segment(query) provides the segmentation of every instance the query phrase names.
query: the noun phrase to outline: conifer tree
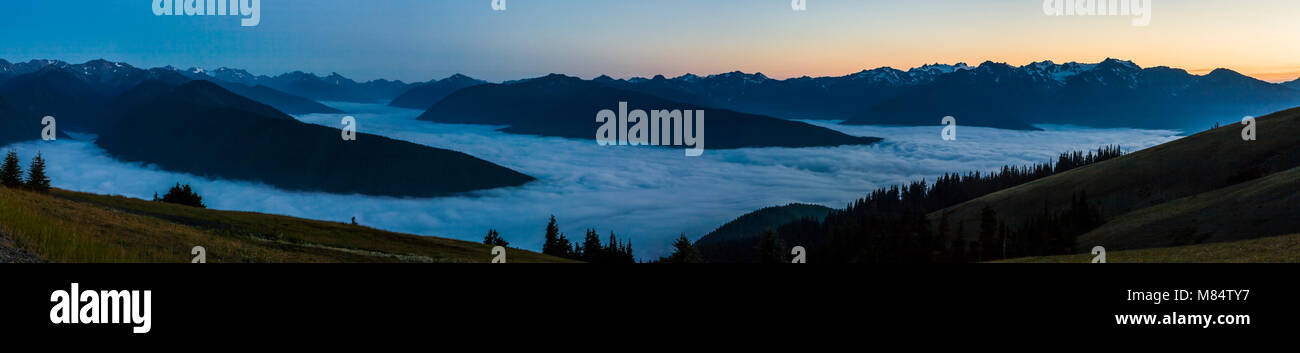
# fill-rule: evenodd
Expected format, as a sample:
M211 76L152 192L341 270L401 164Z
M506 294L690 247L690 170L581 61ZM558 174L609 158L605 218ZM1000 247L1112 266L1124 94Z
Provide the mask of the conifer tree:
M29 168L28 175L25 185L28 189L39 192L48 192L50 189L50 180L45 173L45 161L39 152L33 159Z
M202 197L193 191L189 184L182 185L178 183L173 187L162 197L161 201L171 203L179 204L193 207L204 208L206 207L202 201Z
M558 256L564 255L567 251L567 249L558 248L560 234L557 226L555 217L552 214L545 229L543 248L543 254Z
M20 167L17 153L11 150L7 154L2 165L0 165L0 184L6 187L15 188L21 187L23 184L21 167Z
M788 263L789 259L783 242L773 229L769 228L764 231L757 246L757 250L760 263Z
M497 246L508 246L509 242L500 237L499 233L495 229L490 229L488 233L485 237L483 243L488 245Z
M703 263L705 262L700 253L686 237L683 232L673 244L674 253L667 257L661 258L660 262L665 263Z
M585 261L594 263L603 261L605 257L599 237L595 229L588 229L586 233L584 241L581 246L582 257L584 262Z

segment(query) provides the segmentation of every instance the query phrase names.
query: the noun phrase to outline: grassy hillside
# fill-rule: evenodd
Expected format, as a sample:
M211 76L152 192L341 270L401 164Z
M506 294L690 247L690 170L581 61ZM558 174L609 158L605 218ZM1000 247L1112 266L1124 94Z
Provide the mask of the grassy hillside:
M1141 209L1115 217L1097 229L1080 236L1078 243L1086 250L1095 245L1102 245L1109 249L1129 249L1147 247L1152 245L1171 246L1249 239L1282 234L1300 233L1300 167L1273 174L1262 178Z
M1292 109L1257 118L1257 141L1242 141L1242 125L1231 125L1204 132L1107 161L1004 190L930 214L930 219L937 220L946 212L954 223L951 227L964 229L964 238L977 239L981 209L988 204L995 210L1000 221L1019 226L1026 218L1043 211L1044 205L1057 205L1052 211L1057 212L1068 206L1071 195L1085 190L1089 200L1101 208L1108 224L1078 239L1080 249L1087 250L1096 242L1105 242L1107 247L1140 248L1195 243L1198 239L1212 241L1293 233L1297 225L1295 187L1297 173L1288 171L1300 164L1300 109ZM1170 233L1192 229L1189 235ZM1193 240L1170 241L1189 237ZM1184 199L1203 194L1200 198Z
M393 233L361 226L257 213L210 210L116 196L108 196L60 190L45 194L0 188L0 236L12 239L15 246L50 262L190 262L192 246L204 246L207 262L490 262L490 247L479 243L442 238ZM563 259L511 248L507 255L508 262L569 262Z
M1288 263L1300 262L1300 234L1285 235L1230 242L1149 249L1118 251L1107 251L1107 263ZM1022 258L1000 261L1008 263L1090 263L1094 256L1090 254Z

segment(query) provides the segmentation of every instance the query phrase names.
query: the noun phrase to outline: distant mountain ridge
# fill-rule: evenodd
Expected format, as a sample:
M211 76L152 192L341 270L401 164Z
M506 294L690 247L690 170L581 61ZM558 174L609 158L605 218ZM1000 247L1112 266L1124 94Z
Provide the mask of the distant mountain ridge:
M805 123L737 112L666 99L659 96L613 87L598 82L557 74L542 77L503 84L481 84L456 91L429 108L417 119L442 123L465 124L509 125L501 130L510 133L573 138L594 140L598 125L595 119L597 112L607 109L618 109L620 102L627 102L628 109L655 110L706 110L704 122L704 149L725 149L749 147L805 147L871 144L880 141L880 138L851 136L837 131Z
M1143 68L1128 60L1107 59L1097 63L1086 63L1041 61L1017 67L1002 63L986 62L974 67L962 63L925 65L905 71L884 67L836 77L802 77L778 80L756 73L731 72L717 75L614 79L607 76L596 77L595 82L679 101L790 119L822 119L845 120L845 124L937 125L943 116L955 116L961 125L1033 130L1032 124L1066 124L1095 127L1203 129L1217 122L1236 120L1245 115L1260 115L1300 105L1300 80L1285 84L1271 84L1223 68L1204 75L1193 75L1184 70L1165 67ZM1162 120L1159 116L1181 116L1179 121Z
M338 110L308 99L263 86L242 84L238 82L223 80L208 75L201 70L181 71L170 67L164 68L141 69L128 64L97 59L81 64L72 64L55 60L33 60L28 62L14 64L0 59L0 86L6 81L46 70L61 70L86 83L98 96L109 97L120 94L147 80L159 80L173 84L178 84L193 80L206 80L215 82L232 91L244 96L273 106L291 114L332 113L343 113ZM90 107L83 103L79 106Z
M1300 90L1300 78L1296 78L1298 79L1291 81L1282 83L1282 85L1286 86L1291 88Z
M441 80L435 80L427 83L416 85L390 102L389 106L423 110L427 109L448 95L456 91L464 88L486 83L486 81L475 79L458 73Z
M166 67L192 78L207 78L254 87L260 85L318 101L334 101L368 103L378 103L393 99L417 85L383 79L379 79L363 82L358 82L336 73L332 73L324 77L301 71L295 71L274 76L254 75L244 70L223 67L210 71L198 68L181 69Z

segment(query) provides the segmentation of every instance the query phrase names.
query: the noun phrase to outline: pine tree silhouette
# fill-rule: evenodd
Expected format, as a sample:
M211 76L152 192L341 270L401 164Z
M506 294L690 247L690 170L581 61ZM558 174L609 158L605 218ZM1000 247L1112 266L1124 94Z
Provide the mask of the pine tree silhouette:
M45 161L39 151L33 159L29 168L28 175L25 185L28 189L39 192L47 192L51 189L50 184L50 180L45 173Z
M17 153L11 150L7 154L1 167L0 165L0 184L6 187L15 188L21 187L23 184L21 166L20 168Z
M760 263L788 263L789 259L785 247L784 243L773 229L769 228L764 231L757 248Z
M202 197L193 191L189 184L182 185L178 183L173 187L162 197L161 201L169 203L172 203L201 208L206 208L202 201Z
M508 246L509 242L500 237L499 233L495 229L490 229L484 239L483 243L488 245L497 246Z
M700 253L686 237L683 232L673 244L674 253L669 256L660 259L660 263L704 263L705 261Z

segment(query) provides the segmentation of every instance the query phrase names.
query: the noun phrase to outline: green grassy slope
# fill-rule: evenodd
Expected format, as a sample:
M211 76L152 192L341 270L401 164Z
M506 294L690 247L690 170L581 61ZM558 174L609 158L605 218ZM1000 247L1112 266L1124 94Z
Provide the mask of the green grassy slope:
M192 246L204 246L207 262L490 262L490 247L479 243L442 238L394 233L361 226L257 213L209 210L116 196L108 196L60 190L45 194L0 188L0 236L11 238L16 246L49 262L190 262ZM511 249L507 254L507 262L566 262L570 261L523 250Z
M1107 263L1291 263L1300 262L1300 233L1239 241L1137 250L1107 251ZM997 262L1014 263L1090 263L1094 256L1090 254L1021 258Z
M1283 230L1279 222L1296 224L1294 189L1276 183L1295 182L1295 173L1280 174L1272 178L1258 179L1300 166L1300 119L1300 109L1292 109L1257 118L1257 141L1243 141L1241 135L1242 125L1231 125L1197 134L1114 159L1004 190L930 214L930 219L937 220L946 212L953 221L952 229L965 229L964 237L969 240L977 238L981 209L988 204L997 211L999 220L1017 226L1028 217L1042 212L1044 204L1058 205L1053 211L1067 207L1072 193L1086 191L1089 201L1101 207L1108 224L1079 240L1079 245L1084 251L1092 246L1087 241L1104 241L1128 248L1169 246L1168 234L1148 235L1149 226L1164 230L1176 228L1178 221L1204 225L1200 232L1212 232L1210 240L1227 240L1286 233L1266 234L1262 231ZM1221 189L1221 193L1207 194L1205 198L1174 203L1158 208L1151 207ZM1290 192L1292 197L1279 199L1268 192ZM1254 183L1237 189L1227 188L1240 182ZM1251 215L1237 213L1243 207L1252 207ZM1231 195L1230 203L1211 205ZM1255 207L1260 205L1291 205L1291 207ZM1146 213L1125 214L1146 209ZM1233 236L1234 229L1243 232Z
M1147 247L1153 245L1172 246L1249 239L1282 234L1300 233L1300 167L1273 174L1266 177L1141 209L1115 217L1099 228L1080 236L1078 242L1085 250L1097 245L1112 249L1129 249Z

